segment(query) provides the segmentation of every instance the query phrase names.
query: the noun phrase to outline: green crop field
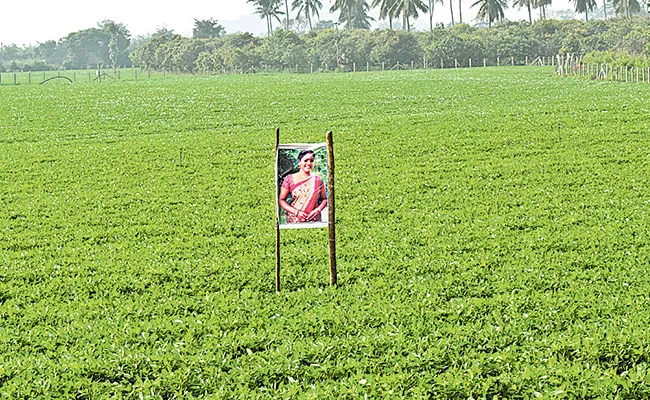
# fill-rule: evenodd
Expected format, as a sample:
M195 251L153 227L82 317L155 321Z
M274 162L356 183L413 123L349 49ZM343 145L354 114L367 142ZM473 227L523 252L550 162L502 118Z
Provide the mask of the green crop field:
M279 397L283 398L648 398L650 394L650 188L650 85L558 78L551 68L524 67L335 74L186 77L148 80L0 86L0 398L159 399ZM322 142L328 129L335 134L339 288L329 288L326 229L282 231L282 292L274 292L275 239L274 128L280 128L282 142Z

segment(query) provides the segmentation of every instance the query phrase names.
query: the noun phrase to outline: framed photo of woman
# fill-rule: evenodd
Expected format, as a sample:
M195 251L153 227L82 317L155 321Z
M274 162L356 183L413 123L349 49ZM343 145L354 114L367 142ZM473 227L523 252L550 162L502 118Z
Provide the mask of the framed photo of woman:
M327 227L327 182L328 178L327 163L327 147L325 143L317 143L315 144L294 144L278 145L278 151L276 169L276 206L279 220L280 228L306 228Z

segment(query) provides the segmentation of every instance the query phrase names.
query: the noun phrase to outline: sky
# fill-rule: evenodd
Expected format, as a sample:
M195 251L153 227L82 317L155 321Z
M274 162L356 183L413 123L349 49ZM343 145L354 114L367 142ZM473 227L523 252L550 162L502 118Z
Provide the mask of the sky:
M125 24L133 37L154 33L159 28L164 27L184 36L191 36L194 19L215 19L226 28L227 33L247 31L259 36L266 36L266 26L264 21L254 14L254 6L244 0L187 0L161 5L162 2L149 0L112 0L104 2L89 2L85 0L62 0L55 2L40 0L32 0L26 3L13 0L3 3L0 15L0 44L34 45L50 40L58 40L70 33L94 27L100 22L108 19ZM450 23L449 5L446 0L444 5L438 5L434 16L434 22ZM475 18L477 9L469 7L475 0L463 0L463 21L468 22ZM510 9L506 14L506 18L510 20L528 19L525 10ZM333 0L322 0L324 7L320 14L321 19L337 19L335 15L330 15L328 11ZM554 0L554 9L562 10L572 7L568 0ZM425 29L428 25L428 18L425 14L416 23L416 28ZM453 0L456 20L458 17L458 0ZM377 17L375 10L370 15ZM372 27L382 27L376 23Z

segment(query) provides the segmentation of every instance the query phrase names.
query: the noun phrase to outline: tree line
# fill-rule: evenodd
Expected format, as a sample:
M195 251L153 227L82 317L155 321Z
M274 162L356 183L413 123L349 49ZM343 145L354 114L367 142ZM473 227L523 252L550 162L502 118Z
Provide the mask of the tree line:
M428 15L430 32L434 29L433 19L434 13L444 12L437 9L448 3L452 26L463 23L462 8L462 0L457 0L457 20L454 11L454 0L333 0L329 12L340 14L337 23L348 29L369 29L374 19L369 15L372 9L378 9L380 19L388 22L392 31L394 21L400 21L402 30L411 31L411 22L423 15ZM255 11L267 24L267 37L272 35L274 21L281 23L284 30L292 30L292 23L308 22L309 30L313 30L312 17L318 17L323 7L322 0L246 0L255 6ZM540 20L546 19L547 8L552 4L552 0L513 0L511 4L506 0L473 0L471 7L477 9L476 18L487 23L490 28L494 22L502 22L505 16L505 12L510 6L528 10L528 23L533 24L533 9L537 12ZM608 18L608 12L617 16L627 18L640 14L642 10L640 0L602 0L604 19ZM596 0L572 0L576 13L585 14L585 21L589 21L589 15L598 8Z
M409 66L412 62L420 66L428 59L428 66L468 65L470 58L477 65L485 59L487 64L495 65L500 57L504 64L513 58L518 65L537 56L547 57L562 53L584 55L594 52L611 51L642 56L650 55L650 26L647 18L588 21L566 20L544 20L531 25L526 22L507 22L490 28L474 27L464 24L422 32L413 32L389 30L341 30L332 28L300 35L292 31L277 30L269 37L259 38L247 33L230 34L220 38L201 39L185 38L178 35L156 37L136 48L131 55L133 65L144 69L199 73L224 72L269 69L277 70L299 68L303 70L314 69L343 69L364 68L368 65L385 65L391 68L398 63Z
M467 65L470 58L477 66L485 58L487 64L494 65L499 57L503 60L513 58L520 65L527 57L550 56L560 53L569 53L580 56L596 52L616 52L618 60L650 56L650 30L647 17L584 21L570 20L542 20L531 24L527 22L504 22L490 28L460 24L445 27L440 25L426 32L412 32L397 30L340 29L330 21L321 21L305 34L299 34L292 30L278 29L270 36L261 38L248 33L227 34L217 20L196 20L192 38L183 37L163 27L149 37L132 38L124 24L104 20L97 27L71 33L58 42L50 41L34 46L22 48L12 45L0 47L0 71L35 71L57 69L111 68L136 66L145 69L192 73L228 72L268 69L279 70L298 67L302 69L336 69L349 70L382 63L391 68L397 63L408 65L413 62L419 66L427 60L429 66Z
M174 32L164 27L160 28L152 35L133 38L125 25L111 20L104 20L95 27L70 33L58 41L52 40L33 46L18 47L16 44L0 45L0 72L9 71L45 71L57 69L85 69L100 66L104 68L131 67L132 63L130 55L139 46L156 37L174 37ZM195 19L193 34L193 38L217 38L225 35L225 29L215 19L199 20Z

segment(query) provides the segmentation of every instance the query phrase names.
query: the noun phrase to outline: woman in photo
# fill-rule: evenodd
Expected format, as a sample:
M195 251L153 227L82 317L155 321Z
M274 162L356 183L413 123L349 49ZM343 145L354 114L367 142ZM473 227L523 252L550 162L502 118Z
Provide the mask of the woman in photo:
M287 175L282 184L279 197L279 205L288 213L287 222L292 223L321 221L321 213L327 205L326 190L322 180L317 174L312 174L314 163L315 155L312 150L302 150L298 156L298 163L299 171L293 174ZM286 201L290 193L291 197L290 203Z

